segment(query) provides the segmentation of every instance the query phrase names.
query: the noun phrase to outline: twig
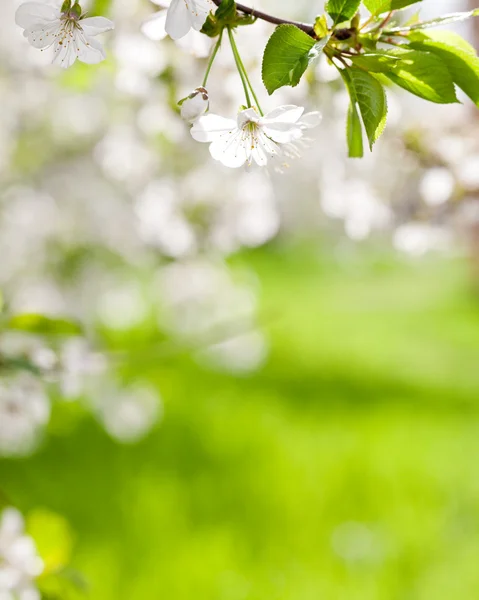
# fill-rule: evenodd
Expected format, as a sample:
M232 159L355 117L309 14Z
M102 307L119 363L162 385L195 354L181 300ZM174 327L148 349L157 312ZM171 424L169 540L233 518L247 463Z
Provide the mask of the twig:
M294 25L312 37L316 38L313 25L292 20L284 19L265 13L239 3L237 3L237 10L243 13L276 25L287 24ZM212 0L216 6L220 6L222 0Z

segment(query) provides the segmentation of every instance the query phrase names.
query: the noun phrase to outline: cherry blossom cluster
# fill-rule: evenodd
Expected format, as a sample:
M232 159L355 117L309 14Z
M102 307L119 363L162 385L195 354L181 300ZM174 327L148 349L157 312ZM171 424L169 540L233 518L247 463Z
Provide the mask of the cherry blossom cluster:
M286 164L286 160L300 156L300 146L305 143L304 133L320 124L321 116L319 112L304 113L304 108L292 105L283 105L264 115L244 67L234 37L233 28L227 28L229 40L241 80L244 86L246 103L240 107L236 119L226 118L209 112L210 100L206 86L209 74L223 38L221 33L211 55L202 85L195 89L190 95L179 102L182 117L192 125L191 134L196 141L209 144L209 149L212 157L227 167L236 168L245 165L266 166L269 160L273 159L279 171ZM16 23L24 29L24 35L31 45L42 50L53 47L53 62L65 68L72 66L76 60L92 64L102 61L105 57L104 48L93 36L114 29L113 23L104 17L86 17L77 0L65 0L62 6L57 9L39 2L26 2L19 7L16 14ZM163 9L158 16L164 23L165 33L175 40L180 40L192 30L201 31L209 16L215 13L216 5L210 0L174 0L166 4L161 0L160 5Z

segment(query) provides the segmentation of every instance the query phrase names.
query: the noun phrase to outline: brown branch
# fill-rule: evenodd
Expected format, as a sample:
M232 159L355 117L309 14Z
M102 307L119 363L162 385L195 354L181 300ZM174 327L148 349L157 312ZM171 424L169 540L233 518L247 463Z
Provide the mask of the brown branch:
M314 30L314 25L290 20L289 20L276 17L249 7L239 3L237 3L237 10L243 13L276 25L289 24L294 25L312 37L316 37ZM212 0L219 7L222 1L223 0Z

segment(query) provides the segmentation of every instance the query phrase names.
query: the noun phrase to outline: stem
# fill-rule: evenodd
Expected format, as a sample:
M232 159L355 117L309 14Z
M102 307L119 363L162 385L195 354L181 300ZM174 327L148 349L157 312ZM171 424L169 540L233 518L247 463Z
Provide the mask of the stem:
M206 88L207 81L213 65L215 59L221 45L223 33L223 31L221 31L220 35L209 60L208 64L203 81L202 86Z
M394 10L391 10L382 22L379 24L378 29L384 29L391 19L394 13Z
M251 92L261 116L265 116L261 108L258 98L252 85L245 67L240 55L234 36L231 30L232 29L228 29L230 36L230 40L235 57L236 63L239 69L241 69L244 78Z
M294 25L312 37L316 38L316 35L314 31L314 25L276 17L249 7L239 3L237 3L237 7L238 11L276 25L287 24ZM222 0L212 0L216 6L220 6Z
M364 22L361 27L360 30L361 31L367 27L370 24L374 21L376 15L372 14L367 21Z
M245 94L247 105L250 109L252 105L248 89L248 84L241 66L241 60L239 56L232 32L230 28L228 28L228 34L237 69L239 73L243 86Z

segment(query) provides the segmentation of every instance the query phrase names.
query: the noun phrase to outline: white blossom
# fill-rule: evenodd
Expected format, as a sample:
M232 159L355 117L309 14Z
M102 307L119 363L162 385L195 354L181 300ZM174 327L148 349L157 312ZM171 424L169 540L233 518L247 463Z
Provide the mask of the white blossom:
M172 0L168 8L165 25L166 32L171 38L176 40L182 38L192 29L199 31L201 30L210 12L215 6L212 0Z
M50 415L50 403L38 379L31 375L24 373L10 378L6 377L0 381L0 454L7 455L13 455L24 454L32 449L40 431L48 422Z
M38 2L27 2L20 5L16 13L16 22L24 31L24 35L33 47L44 50L53 46L53 63L58 64L63 68L67 68L74 64L76 59L89 64L95 64L104 60L106 56L102 45L94 36L113 29L114 25L111 21L103 17L82 18L78 4L78 10L68 10L64 13L58 8Z
M144 21L141 27L142 33L151 40L156 41L161 41L167 37L166 26L166 21L168 12L167 10L171 3L170 0L151 0L154 4L160 7L160 10L154 13ZM192 28L189 33L180 39L174 41L185 52L199 58L206 58L210 53L213 39Z
M44 567L42 561L37 552L33 539L24 534L24 521L22 516L15 508L6 508L3 512L0 519L0 598L7 600L40 600L40 595L34 584L34 579L42 573Z
M181 106L181 116L186 121L193 122L198 118L206 113L209 109L209 98L207 90L203 87L200 87L196 89L187 97L180 102Z
M191 130L192 137L199 142L210 143L210 152L213 158L219 161L226 166L236 168L246 164L250 165L254 162L259 166L265 166L270 158L290 155L291 145L303 138L304 131L319 124L319 113L309 113L303 116L304 108L291 105L286 105L277 108L262 117L255 108L250 108L240 111L236 121L216 115L210 114L200 117L194 124Z

